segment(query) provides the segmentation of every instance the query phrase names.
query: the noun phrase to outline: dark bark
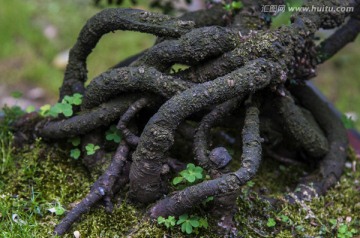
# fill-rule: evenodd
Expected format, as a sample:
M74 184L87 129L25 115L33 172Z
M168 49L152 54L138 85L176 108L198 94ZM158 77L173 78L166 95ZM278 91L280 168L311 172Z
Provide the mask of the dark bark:
M163 15L135 9L106 9L97 14L88 21L80 33L76 43L70 52L68 65L65 74L63 84L60 90L60 100L66 95L71 95L74 93L79 93L83 94L85 90L83 85L87 78L86 59L99 40L104 34L117 30L127 30L136 31L154 34L159 36L178 37L193 28L194 24L193 22L180 20Z
M151 209L151 217L156 217L161 216L166 217L170 215L180 215L185 213L194 206L204 201L207 197L228 194L230 194L239 190L241 186L251 179L255 174L260 164L262 151L261 142L262 140L259 133L259 112L257 102L253 102L247 109L242 135L243 141L243 152L241 160L242 160L240 169L235 172L226 174L218 178L195 185L178 192L176 194L161 200Z
M301 109L297 106L289 93L288 93L283 97L274 98L276 109L279 113L283 122L285 129L288 133L295 141L299 143L301 148L305 151L305 153L311 157L316 158L320 158L327 154L329 149L328 142L320 128L318 126L316 122L311 123L311 120L307 119Z
M268 1L245 1L245 8L238 12L226 12L217 6L209 10L190 13L178 18L136 10L112 9L105 10L91 18L83 28L76 43L72 49L59 98L78 92L84 95L83 102L74 116L69 118L45 119L36 126L36 134L46 139L59 139L82 135L84 143L104 144L102 131L117 121L125 141L120 144L109 167L97 181L86 198L71 211L56 228L56 234L62 234L83 214L100 201L104 202L107 210L112 210L111 197L124 184L130 182L129 197L144 204L154 202L168 193L167 184L172 172L177 173L185 167L184 163L172 157L170 150L178 136L187 144L194 145L195 161L209 172L211 179L175 192L155 204L150 211L151 217L183 214L210 196L215 196L216 212L223 220L229 221L239 188L256 174L262 155L259 114L264 108L260 106L260 100L272 98L275 106L266 120L285 126L276 133L285 133L296 146L293 155L302 152L318 163L319 169L299 183L299 188L289 199L297 200L324 193L339 180L345 162L347 141L345 131L339 120L326 105L310 90L301 84L314 75L316 66L350 42L359 32L358 8L347 23L328 39L323 42L317 55L312 37L319 28L333 28L343 23L347 13L305 12L294 13L291 25L272 30L258 7ZM153 47L120 63L97 77L84 89L84 84L87 78L86 60L102 35L115 30L131 30L150 33L161 37ZM239 124L243 125L241 166L236 172L229 172L227 165L232 158L224 147L215 146L209 153L210 130L220 123L225 123L231 128L239 129ZM105 151L103 146L95 155L83 158L90 171L102 163ZM359 0L349 1L310 1L306 5L322 6L325 2L329 6L359 6ZM190 68L176 73L168 72L175 63L187 64ZM286 159L269 149L269 155L287 162L296 161L297 158ZM236 114L228 115L245 105L246 112L245 119ZM128 144L134 149L131 166L126 160L129 152ZM250 99L242 104L243 98ZM338 34L346 34L338 39ZM274 149L278 142L269 148ZM222 223L228 228L229 224Z
M126 162L129 150L128 146L124 143L121 143L118 148L113 158L111 163L108 168L105 172L94 184L91 189L90 193L65 216L59 224L55 228L54 234L58 235L62 235L70 228L72 224L80 218L83 214L88 212L92 207L96 203L100 200L105 198L109 203L109 198L111 198L113 194L113 188L114 184L119 178Z
M339 180L343 170L346 158L346 152L348 144L347 133L341 121L333 111L329 107L326 102L322 100L307 86L297 86L292 89L292 93L298 98L302 105L312 113L325 133L329 144L329 151L326 155L320 162L319 169L309 176L305 178L303 182L299 184L299 189L295 194L298 198L302 199L314 196L326 194L324 193Z
M222 77L212 81L197 85L169 99L150 120L144 129L137 148L133 155L133 162L130 174L130 193L133 198L143 203L147 203L152 202L162 196L165 190L162 186L160 174L165 154L173 143L175 130L182 120L193 113L207 106L224 102L239 95L244 96L256 91L269 85L270 81L280 77L280 73L281 69L279 65L260 59L249 63L242 68Z

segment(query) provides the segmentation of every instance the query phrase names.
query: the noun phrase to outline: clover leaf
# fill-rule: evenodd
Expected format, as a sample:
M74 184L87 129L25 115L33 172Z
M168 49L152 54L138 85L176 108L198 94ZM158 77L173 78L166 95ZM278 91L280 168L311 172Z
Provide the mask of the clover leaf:
M166 220L164 217L160 216L159 216L157 220L158 222L158 224L163 224L168 228L175 226L176 222L175 217L173 216L169 216Z
M70 157L75 158L73 159L78 159L80 157L81 153L81 151L77 148L73 149L70 151Z
M117 129L115 125L113 125L108 129L110 130L106 131L106 140L111 141L115 141L113 142L119 143L121 140L121 134L119 130Z
M78 93L74 93L76 94L73 94L73 96L68 96L68 95L64 97L64 100L63 98L62 103L66 103L72 105L81 105L82 101L82 97L84 96Z
M180 176L174 178L172 182L175 186L176 185L183 182L184 181L186 181L190 183L194 183L197 180L202 179L204 178L203 174L203 170L202 168L191 163L189 164L188 164L186 169L180 172Z
M69 138L68 140L73 146L77 146L80 145L81 141L79 137L72 137L74 138Z
M274 227L276 225L276 221L272 218L269 218L266 225L268 226L266 227Z
M199 217L195 216L193 216L189 217L188 214L184 214L180 216L178 221L177 224L178 225L182 224L181 225L181 228L182 232L187 232L185 233L190 234L193 232L193 228L196 228L200 226L199 219Z
M95 145L91 143L89 144L87 144L85 148L86 149L87 155L91 155L95 154L95 152L99 149L101 148L97 145Z
M72 116L73 114L72 106L70 104L64 103L56 103L49 111L49 115L55 117L56 117L61 113L68 117Z
M60 203L57 204L57 205L47 210L50 211L52 213L54 213L59 216L64 214L66 210L62 207Z
M187 169L181 172L180 173L181 176L189 182L192 183L196 181L198 179L202 179L203 177L203 173L202 175L203 169L200 167L195 165L190 163L190 164L187 165Z

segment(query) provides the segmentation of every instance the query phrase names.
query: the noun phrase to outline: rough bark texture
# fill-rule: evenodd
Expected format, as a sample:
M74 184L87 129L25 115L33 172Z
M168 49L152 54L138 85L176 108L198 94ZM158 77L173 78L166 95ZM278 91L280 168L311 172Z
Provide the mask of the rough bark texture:
M241 11L224 12L222 6L187 14L178 18L138 10L124 9L107 9L97 14L86 23L70 53L70 57L60 94L60 101L67 95L80 93L84 95L81 107L74 108L75 114L71 117L45 118L35 126L35 134L49 140L56 140L81 135L85 143L94 142L104 144L95 156L85 157L85 162L91 170L103 165L105 153L112 152L113 146L107 146L100 132L115 123L122 133L124 141L120 144L109 167L94 185L88 196L69 213L56 228L55 232L61 236L83 214L102 199L108 211L112 210L111 198L125 182L130 184L129 198L143 204L155 203L150 210L150 217L181 215L211 196L215 196L215 203L221 216L231 217L233 206L240 188L255 175L261 162L263 140L260 135L259 115L266 107L260 102L273 98L272 116L267 112L265 121L275 122L283 126L282 130L297 146L295 155L303 152L318 164L318 170L300 182L297 192L289 196L290 200L305 199L318 194L324 194L340 177L346 156L345 151L347 146L346 133L340 121L320 98L305 86L303 82L314 76L317 64L325 60L355 38L359 31L359 1L307 1L307 6L355 6L355 11L342 27L316 49L313 39L314 33L320 28L333 28L342 25L348 13L305 12L293 13L292 24L275 29L269 29L269 23L261 12L261 5L269 1L259 1L244 1L244 7ZM114 30L131 30L150 33L161 37L152 48L127 59L93 79L85 89L84 84L87 79L86 59L103 35ZM209 175L210 179L171 193L168 184L172 177L185 167L186 162L177 160L170 149L174 144L185 149L194 145L195 162L203 167ZM242 146L241 167L233 173L228 166L231 157L225 148L217 145L211 145L211 128L224 126L240 131L239 124L243 127L241 136ZM177 63L186 64L189 68L172 73L171 67ZM26 138L33 138L33 131L24 130L23 134L32 134ZM26 116L20 124L26 123ZM291 158L294 162L299 158Z

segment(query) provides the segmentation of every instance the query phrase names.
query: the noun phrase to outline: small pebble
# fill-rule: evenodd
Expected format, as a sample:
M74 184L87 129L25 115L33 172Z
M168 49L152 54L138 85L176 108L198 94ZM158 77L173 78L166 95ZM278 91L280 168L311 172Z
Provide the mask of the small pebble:
M73 233L75 238L80 238L80 232L78 231L74 231L74 233Z

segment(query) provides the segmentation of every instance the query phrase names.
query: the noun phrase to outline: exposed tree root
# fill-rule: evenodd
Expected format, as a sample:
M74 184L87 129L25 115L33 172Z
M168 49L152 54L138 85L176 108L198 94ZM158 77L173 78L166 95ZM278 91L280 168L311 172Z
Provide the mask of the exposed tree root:
M296 154L301 152L319 164L319 169L303 180L291 199L304 199L319 194L324 194L340 177L346 156L345 151L347 144L346 133L341 123L321 99L302 83L314 75L316 65L326 59L352 40L358 34L359 22L358 16L354 13L349 21L331 37L322 43L320 56L316 54L313 38L314 33L321 27L328 28L339 26L349 14L337 12L333 14L309 12L294 13L291 25L269 30L269 24L260 12L256 13L251 9L261 9L261 1L245 1L245 10L222 17L224 13L223 7L187 14L179 19L138 10L120 9L108 9L97 14L86 23L70 53L70 57L60 94L60 99L77 92L84 95L81 107L77 108L74 116L69 118L45 119L36 125L35 134L49 140L54 140L82 135L83 147L87 144L104 144L103 131L118 121L117 128L122 132L123 138L108 168L92 187L90 193L72 210L68 213L54 231L59 235L64 234L79 217L100 201L104 201L106 210L112 211L111 197L125 184L130 183L129 197L133 200L145 204L155 202L150 211L150 217L181 215L211 196L215 196L213 213L220 217L219 225L227 230L231 229L233 209L239 189L255 175L261 161L263 140L260 135L259 113L268 110L260 101L272 98L274 106L265 120L285 126L278 133L285 133L295 145ZM122 62L92 80L85 89L84 84L87 78L86 59L103 35L114 30L131 30L150 33L161 37L153 47ZM211 179L169 194L168 182L174 174L184 169L186 162L178 160L170 150L175 143L177 133L188 144L193 145L195 161L209 173ZM239 124L243 125L241 167L233 173L228 166L231 157L226 149L215 145L209 153L211 129L224 123L230 128L239 130ZM84 162L92 173L98 164L102 164L107 148L103 147L93 155L84 157ZM285 159L271 150L282 141L272 141L270 147L270 156L292 163L299 158ZM177 63L185 64L190 67L180 72L170 73L171 67ZM332 6L349 6L354 2L330 0L325 3ZM239 109L245 109L245 119L237 114L229 115ZM308 0L308 5L322 5L323 1ZM337 40L339 33L348 35ZM134 150L129 156L129 145ZM360 2L355 1L357 10ZM132 125L138 130L134 131Z
M324 193L339 180L342 173L346 158L346 151L348 143L347 134L346 130L337 116L329 108L327 104L323 101L307 86L297 86L292 90L293 94L297 97L305 108L309 109L319 123L326 135L329 142L329 151L326 155L320 162L319 169L309 176L303 179L305 180L298 185L299 189L295 190L295 195L301 199L308 199L314 196L326 194Z
M132 104L126 112L121 116L120 120L117 125L117 127L122 133L122 135L126 138L124 138L127 143L128 144L134 147L136 147L139 141L139 137L137 136L128 129L127 125L131 119L135 116L135 114L150 103L148 98L141 98Z
M261 144L261 138L259 132L259 111L256 103L252 103L247 109L243 132L243 150L242 161L240 169L235 172L226 174L218 178L195 185L178 192L176 194L161 200L151 209L151 216L156 217L161 216L166 217L170 215L181 215L190 209L195 205L200 203L208 197L213 196L222 195L238 191L240 187L254 176L257 170L261 160L261 153L262 149Z
M129 149L126 143L121 143L118 148L114 156L110 165L103 175L95 182L91 189L90 193L66 215L55 229L55 235L62 235L70 228L72 224L80 218L83 214L88 212L99 200L104 199L107 204L107 210L112 211L112 205L110 200L113 195L113 191L114 183L117 182L127 160Z

